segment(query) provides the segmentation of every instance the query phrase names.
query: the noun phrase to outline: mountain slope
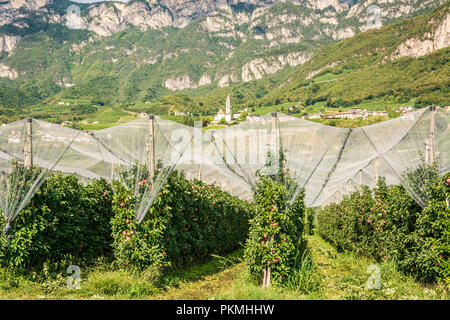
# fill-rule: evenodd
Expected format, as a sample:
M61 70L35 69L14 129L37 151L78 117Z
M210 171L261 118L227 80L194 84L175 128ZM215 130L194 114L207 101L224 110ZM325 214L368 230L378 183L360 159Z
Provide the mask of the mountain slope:
M126 4L118 3L76 4L80 7L79 17L67 8L74 4L69 1L33 0L12 0L0 3L0 108L9 114L17 109L47 100L51 104L59 98L85 98L101 105L106 104L154 101L182 90L183 94L214 96L215 91L234 85L250 88L258 85L254 80L263 79L265 89L249 98L258 98L265 94L270 87L279 84L268 79L281 78L283 73L308 61L319 48L364 30L373 25L371 18L375 13L369 10L374 1L300 0L289 2L271 0L259 1L214 1L210 0L182 1L161 0L157 1L134 0ZM426 10L442 2L437 0L384 0L377 3L383 24Z
M320 50L311 61L303 65L289 76L282 87L275 90L256 103L260 105L270 105L276 102L299 101L306 106L326 100L327 106L344 107L359 103L364 100L377 99L405 102L414 99L418 105L434 104L450 105L450 68L449 64L450 26L450 2L447 2L429 14L410 19L375 30L371 30ZM319 81L325 78L329 81Z

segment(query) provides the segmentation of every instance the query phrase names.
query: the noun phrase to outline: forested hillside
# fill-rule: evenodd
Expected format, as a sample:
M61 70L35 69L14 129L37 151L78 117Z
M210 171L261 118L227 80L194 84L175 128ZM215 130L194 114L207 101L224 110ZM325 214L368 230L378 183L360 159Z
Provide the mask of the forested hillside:
M443 1L424 1L402 0L379 3L377 9L370 9L371 1L318 1L294 2L264 1L256 5L249 1L224 3L203 1L201 7L189 2L164 7L164 2L131 1L126 4L115 3L79 4L81 26L71 29L67 8L75 3L68 1L32 0L23 6L19 0L0 3L0 67L0 119L4 122L29 115L54 121L85 119L106 107L112 106L137 112L144 111L163 114L176 110L192 114L213 114L222 107L229 93L235 108L273 106L288 102L306 106L319 104L331 107L349 107L365 101L411 101L419 105L432 103L447 104L448 100L448 2L435 11L409 20L402 19L429 11ZM381 28L370 20L379 13ZM408 47L419 47L418 52L409 52Z

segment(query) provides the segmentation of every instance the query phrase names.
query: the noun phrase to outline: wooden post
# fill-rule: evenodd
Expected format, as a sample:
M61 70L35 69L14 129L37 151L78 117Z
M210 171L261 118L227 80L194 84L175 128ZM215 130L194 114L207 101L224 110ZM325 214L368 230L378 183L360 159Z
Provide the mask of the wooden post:
M271 286L271 269L269 266L267 269L267 275L266 288L270 288Z
M431 105L430 110L430 128L427 152L428 150L427 162L431 164L435 161L435 150L434 146L435 126L435 113L436 107Z
M272 169L276 170L275 171L275 174L278 174L278 170L280 165L279 162L279 148L278 143L279 145L278 136L278 125L277 112L272 112L271 114L272 126L272 132L271 130L272 135L272 139L271 143L273 155ZM277 176L277 181L280 177ZM275 161L276 158L276 163Z
M225 163L228 164L229 156L227 153L227 149L226 138L224 137L221 139L222 143L222 150L223 158Z
M379 157L375 158L374 162L375 176L375 183L377 183L378 177L378 172L379 158L377 158Z
M359 171L359 177L360 185L362 188L362 170Z
M149 172L150 182L153 187L153 182L155 171L155 160L154 139L154 115L149 115L149 127L148 125L149 131L148 152L148 160Z
M27 135L27 142L25 147L24 158L24 164L27 169L31 169L33 165L33 159L32 150L33 152L32 145L32 118L28 118L27 121L26 127ZM34 208L34 201L32 198L31 203L31 207Z
M267 273L267 269L265 267L263 270L263 283L262 287L263 289L266 288Z
M233 164L238 164L237 161L240 161L236 159L238 159L237 137L236 135L233 139L233 151L234 153L233 158ZM234 163L235 162L236 160L236 163Z
M249 136L246 135L245 138L245 163L248 164L249 164L249 151L250 153L249 147L250 143L249 142Z
M278 123L277 112L273 112L271 113L272 127L272 134L276 135L275 136L271 138L274 140L272 141L276 143L276 145L272 147L274 148L274 149L278 147ZM275 151L278 152L278 150Z
M114 179L114 165L115 164L111 163L111 183Z
M24 164L26 168L30 168L33 166L32 147L32 118L28 118L27 121L26 127L27 135L27 141L25 146L24 159Z
M272 125L272 129L278 130L277 112L273 112L271 113Z
M197 168L197 174L198 172L197 176L198 180L201 180L201 166L199 162Z

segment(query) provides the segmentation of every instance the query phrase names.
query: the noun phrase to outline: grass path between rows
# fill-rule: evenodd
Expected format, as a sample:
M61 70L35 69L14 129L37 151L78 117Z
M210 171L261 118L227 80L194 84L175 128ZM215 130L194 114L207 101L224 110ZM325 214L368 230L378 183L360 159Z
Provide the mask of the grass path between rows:
M426 286L418 283L412 278L399 273L393 264L387 263L377 264L369 259L346 253L340 253L328 243L318 236L308 236L307 241L312 255L320 285L317 290L305 293L302 288L278 288L262 289L260 285L249 280L246 266L242 259L242 249L224 257L214 257L207 263L193 267L188 270L175 272L163 277L162 282L155 286L145 274L135 274L122 270L111 271L106 265L85 271L80 290L68 290L65 284L66 278L48 282L38 283L23 279L5 277L5 272L0 269L0 299L112 299L195 300L220 299L227 300L242 299L263 300L267 299L288 300L331 299L335 300L358 299L441 299L448 300L448 289L441 285ZM367 288L366 282L370 274L366 271L370 265L376 265L381 271L381 286L379 290Z
M406 299L410 300L421 299L448 299L448 293L443 286L426 286L418 283L413 279L398 272L393 264L385 263L378 265L369 259L346 253L338 253L337 250L318 236L309 236L307 239L320 280L321 287L318 291L307 294L302 294L288 289L274 289L264 290L254 283L250 282L247 277L245 264L241 262L215 274L206 276L198 281L181 283L177 288L172 288L162 294L154 296L155 299L303 299L330 299L334 300L361 299ZM366 282L371 274L367 272L370 265L376 265L381 271L381 286L379 290L367 288Z

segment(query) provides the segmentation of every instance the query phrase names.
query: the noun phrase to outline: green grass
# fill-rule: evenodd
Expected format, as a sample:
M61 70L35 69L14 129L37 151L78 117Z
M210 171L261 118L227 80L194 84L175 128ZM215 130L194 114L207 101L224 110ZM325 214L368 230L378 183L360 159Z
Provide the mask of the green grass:
M371 125L377 123L388 120L386 119L388 118L381 116L372 116L365 119L310 119L310 121L323 124L325 125L338 127L343 128L354 128L358 127Z
M339 78L335 75L330 73L325 73L325 74L315 77L312 80L316 83L321 82L334 81L338 79Z
M84 130L94 130L92 131L100 130L108 128L115 126L115 124L79 124L80 128Z
M260 284L251 280L246 266L242 259L243 249L223 257L213 255L209 261L186 270L179 270L160 275L156 270L146 270L142 272L118 270L108 263L100 263L96 266L81 271L82 281L80 290L69 290L66 286L67 276L60 275L49 280L33 280L31 276L14 276L5 270L0 268L0 299L169 299L174 300L187 299L191 300L220 299L230 300L243 299L269 300L278 299L282 300L319 299L356 299L360 300L373 299L405 299L409 300L422 299L433 299L448 300L448 292L443 285L424 285L417 282L411 277L400 273L392 263L376 263L369 259L348 253L341 253L318 236L307 237L312 259L305 259L290 282L281 288L262 289ZM369 276L366 269L371 265L377 265L381 271L381 286L380 290L366 288L366 282Z
M326 102L322 101L321 102L317 102L311 106L305 107L305 111L309 113L334 113L340 111L356 108L363 110L374 111L386 111L389 109L395 110L403 106L409 106L413 105L413 102L399 103L381 100L378 101L374 100L369 101L365 101L359 104L354 105L349 107L345 107L335 108L326 107Z
M258 107L254 109L256 110L250 113L257 115L262 116L263 116L275 111L287 114L290 106L291 107L296 105L299 103L293 102L288 102L290 103L286 103L268 106Z
M85 121L92 122L97 122L100 124L112 124L126 122L131 121L137 118L130 114L118 109L110 107L105 107L97 113L88 117Z
M398 271L393 263L384 262L378 263L364 257L358 256L352 253L340 253L333 247L318 236L313 236L308 238L309 245L313 253L314 260L322 280L323 290L320 296L321 299L343 299L347 300L354 299L362 300L371 299L391 300L406 299L410 300L421 299L448 299L448 292L443 285L424 285L417 282L410 276L405 275ZM367 289L366 282L370 275L367 271L370 265L375 265L379 267L381 271L381 285L380 290L372 289Z
M203 128L205 130L216 130L226 128L226 126L220 125L213 125Z

